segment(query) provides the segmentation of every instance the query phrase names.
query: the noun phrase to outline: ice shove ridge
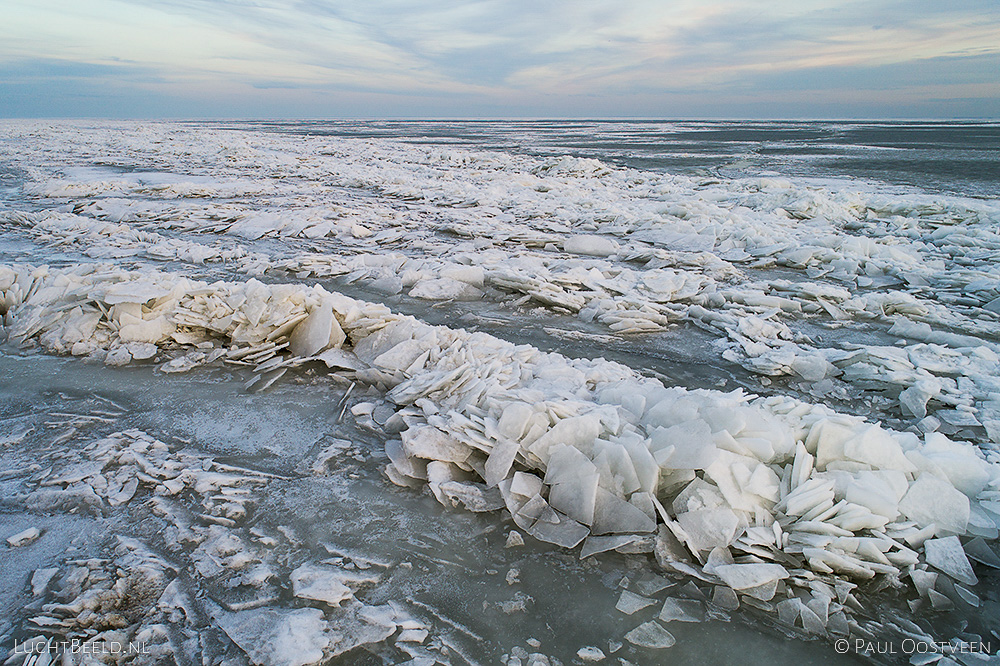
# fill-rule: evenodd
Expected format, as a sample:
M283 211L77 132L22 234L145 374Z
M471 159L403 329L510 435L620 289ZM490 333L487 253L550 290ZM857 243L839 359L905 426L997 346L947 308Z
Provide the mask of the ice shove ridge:
M651 268L632 270L598 259L560 260L546 263L536 256L514 256L496 250L483 254L414 258L398 253L342 255L304 255L275 263L266 256L240 247L214 247L66 213L5 213L0 219L30 228L40 241L82 245L90 258L107 260L141 256L157 260L179 260L193 263L226 262L247 274L260 275L270 269L284 269L299 277L340 275L349 281L364 280L378 290L394 294L408 287L410 297L432 300L478 300L488 288L514 292L555 309L576 311L586 320L598 320L620 334L660 331L685 319L727 338L723 357L764 375L794 374L814 383L831 376L861 387L873 386L896 393L903 416L934 417L919 424L931 431L943 421L958 427L983 425L992 442L1000 442L1000 384L996 380L999 350L987 321L972 327L970 318L902 291L853 295L846 288L783 280L736 284L737 270L708 252L687 259L697 271ZM821 347L795 332L782 318L826 309L836 321L882 322L889 333L915 342L904 345ZM625 257L652 261L664 258L655 253L632 251ZM563 244L602 241L602 236L569 236ZM972 334L957 334L948 330L965 330Z
M653 554L663 567L730 589L743 598L808 618L802 596L827 609L826 621L846 628L846 615L829 615L830 603L847 614L846 600L855 583L883 576L896 585L912 585L921 598L910 605L972 603L977 577L969 558L994 566L1000 563L987 541L997 539L1000 522L1000 455L934 432L922 438L791 398L666 387L625 366L603 360L572 359L480 333L426 324L375 304L299 284L206 283L163 272L131 272L102 264L61 270L17 265L0 267L0 312L8 338L24 345L35 343L52 352L96 356L114 364L175 356L160 366L169 373L220 359L255 366L266 385L292 366L314 361L381 390L399 409L384 425L400 438L387 441L387 477L398 485L429 489L442 504L478 511L509 510L516 525L538 539L591 554L607 550Z

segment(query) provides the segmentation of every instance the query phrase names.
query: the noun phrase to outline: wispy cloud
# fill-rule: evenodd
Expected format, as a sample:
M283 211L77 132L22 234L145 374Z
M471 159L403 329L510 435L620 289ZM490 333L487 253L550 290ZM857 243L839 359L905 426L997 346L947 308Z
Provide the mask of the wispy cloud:
M764 95L797 99L796 92L837 89L847 95L880 79L896 115L919 114L915 93L956 100L952 115L961 115L973 98L977 110L1000 103L1000 7L995 0L968 0L958 5L929 0L772 0L631 0L622 4L596 0L462 0L368 0L362 3L307 0L0 0L0 114L30 113L2 95L6 91L72 80L77 86L179 100L171 114L191 113L204 91L212 90L211 109L226 105L253 115L285 106L284 116L306 107L326 115L468 115L492 108L520 115L595 115L617 107L652 115L681 115L719 107L719 115L737 116L746 100ZM814 115L826 115L818 98Z

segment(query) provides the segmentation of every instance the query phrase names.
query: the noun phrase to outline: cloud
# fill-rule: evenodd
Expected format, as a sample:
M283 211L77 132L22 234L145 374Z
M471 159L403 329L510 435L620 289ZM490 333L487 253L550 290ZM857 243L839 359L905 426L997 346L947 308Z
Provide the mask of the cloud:
M733 117L760 95L782 95L790 102L809 90L838 90L849 97L855 89L881 89L902 113L917 93L955 102L952 116L988 107L1000 94L990 89L989 71L1000 66L1000 6L993 0L967 0L959 6L931 0L771 0L637 0L614 4L601 0L442 0L432 3L413 0L368 0L360 4L325 0L5 0L5 21L0 24L0 79L8 86L59 86L75 80L78 89L110 90L177 100L173 108L197 108L198 95L213 91L203 108L278 109L285 98L284 116L306 106L334 116L368 111L406 116L408 109L449 111L454 116L498 110L515 114L590 115L618 108L650 110L711 109L723 104ZM813 115L825 116L823 103L818 99ZM17 114L9 100L0 113Z

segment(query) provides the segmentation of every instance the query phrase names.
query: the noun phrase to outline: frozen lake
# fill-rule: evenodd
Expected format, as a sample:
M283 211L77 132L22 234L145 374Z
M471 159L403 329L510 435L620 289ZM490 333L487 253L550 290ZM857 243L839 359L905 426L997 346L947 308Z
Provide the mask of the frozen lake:
M1000 127L994 124L540 122L134 123L5 121L0 147L0 535L10 540L0 572L0 637L16 663L29 663L23 651L66 651L65 641L144 646L130 664L495 663L979 663L1000 649L996 543L1000 521L1000 177Z

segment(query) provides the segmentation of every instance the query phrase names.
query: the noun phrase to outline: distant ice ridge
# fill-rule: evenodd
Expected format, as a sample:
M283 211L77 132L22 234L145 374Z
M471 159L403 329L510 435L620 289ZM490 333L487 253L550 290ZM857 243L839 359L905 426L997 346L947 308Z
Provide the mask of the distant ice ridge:
M183 239L166 237L158 233L135 229L127 225L84 217L70 213L6 212L0 216L5 222L29 229L37 241L55 246L78 246L88 257L98 260L120 260L139 256L158 261L181 261L197 264L209 262L222 262L249 274L262 274L271 263L267 258L235 244L211 246Z
M762 375L797 377L814 384L833 377L860 389L884 392L899 403L899 413L922 430L984 428L994 444L1000 444L1000 273L1000 209L996 202L881 190L873 185L835 181L790 181L779 178L711 180L616 168L597 161L572 157L543 158L389 142L222 131L165 124L65 126L12 124L6 157L29 173L26 193L43 201L68 201L64 211L8 218L31 227L39 240L73 244L93 258L130 256L189 261L231 261L250 274L282 269L301 277L343 276L386 292L433 300L517 297L602 324L618 335L661 332L679 322L691 322L721 337L724 358ZM860 322L877 326L906 345L853 347L849 340L833 343L800 332L806 324L837 328ZM266 238L296 239L309 248L288 259L200 244L188 239L195 233L227 236L247 244ZM154 231L188 234L188 238L147 239ZM101 162L102 168L65 168L82 160ZM757 270L782 268L781 279ZM313 249L313 240L330 241Z
M582 544L582 556L609 550L654 554L660 565L736 592L735 599L776 611L812 632L850 633L854 583L881 576L891 585L911 585L920 595L910 606L977 605L977 577L969 558L996 567L1000 562L987 541L997 540L1000 521L1000 455L932 432L921 438L794 399L667 387L624 366L602 360L576 360L464 330L430 326L377 305L297 284L201 282L162 272L131 272L96 264L68 270L0 266L1 315L11 340L57 352L100 357L112 364L156 358L167 373L222 359L257 367L261 386L275 381L288 367L319 361L337 373L381 389L398 409L384 427L400 437L387 442L387 476L398 485L429 489L441 503L480 512L507 508L517 526L539 539L570 548ZM370 406L356 405L357 414L371 413Z

